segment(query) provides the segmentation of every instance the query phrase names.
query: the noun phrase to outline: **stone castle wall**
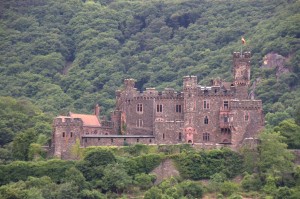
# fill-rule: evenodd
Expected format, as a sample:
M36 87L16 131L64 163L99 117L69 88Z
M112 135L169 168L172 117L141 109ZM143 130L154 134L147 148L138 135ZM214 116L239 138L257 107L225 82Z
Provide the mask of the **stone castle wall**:
M143 92L139 92L134 86L136 80L130 79L124 80L124 89L116 91L116 106L114 111L111 116L112 122L101 121L101 127L84 126L82 121L73 119L63 121L59 120L54 120L53 148L55 146L54 155L61 157L68 156L71 145L79 138L82 147L95 146L121 146L131 144L170 144L191 143L200 148L212 148L220 146L229 145L234 148L239 147L246 138L254 139L264 125L264 121L261 100L253 100L248 99L248 88L250 81L250 60L251 54L247 52L242 54L238 53L233 53L233 82L225 82L219 79L213 80L211 86L204 86L198 85L198 81L196 76L187 76L183 78L183 89L180 93L173 90L175 89L166 88L162 93L153 88L148 88ZM65 137L61 137L63 132L65 132ZM72 131L74 136L69 136Z

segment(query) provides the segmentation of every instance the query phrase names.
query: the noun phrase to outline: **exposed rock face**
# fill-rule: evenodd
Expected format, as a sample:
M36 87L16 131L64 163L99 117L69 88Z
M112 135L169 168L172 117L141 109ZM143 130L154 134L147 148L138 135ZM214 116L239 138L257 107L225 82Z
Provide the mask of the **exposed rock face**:
M170 159L166 159L168 160L165 160L157 167L151 172L151 174L155 174L157 178L156 179L155 184L157 184L161 183L164 179L169 179L167 178L178 176L180 175L179 172L174 165L173 161Z
M277 80L281 75L282 74L290 72L288 68L285 66L287 58L283 57L283 56L276 53L269 53L263 57L263 63L261 67L264 68L276 69L276 74Z

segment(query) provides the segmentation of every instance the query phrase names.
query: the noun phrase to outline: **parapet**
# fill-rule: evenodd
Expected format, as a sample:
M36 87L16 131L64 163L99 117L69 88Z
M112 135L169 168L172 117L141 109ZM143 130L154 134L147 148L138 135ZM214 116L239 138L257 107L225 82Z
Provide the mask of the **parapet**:
M251 58L251 52L241 52L243 53L239 52L233 52L233 58Z
M126 88L134 88L136 80L131 78L129 79L125 79L124 82Z
M196 88L197 86L197 76L184 76L183 79L183 87L186 88Z
M146 92L145 90L143 94L145 95L143 96L154 96L158 95L158 91L154 88L146 88Z
M83 123L82 119L78 118L73 118L65 116L66 117L62 116L60 116L54 119L54 125L57 126L71 126L71 125L75 126L79 126L83 125Z

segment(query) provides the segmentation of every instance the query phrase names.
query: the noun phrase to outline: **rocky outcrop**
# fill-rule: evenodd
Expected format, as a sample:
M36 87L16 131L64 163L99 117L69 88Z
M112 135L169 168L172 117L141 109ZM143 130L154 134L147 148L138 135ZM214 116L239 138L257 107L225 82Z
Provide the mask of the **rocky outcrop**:
M160 183L165 179L172 177L179 176L180 174L179 172L174 165L174 163L171 159L167 159L162 162L161 162L159 166L158 166L150 173L156 175L157 178L156 179L155 184L159 184Z
M283 57L283 56L276 53L269 53L263 57L263 63L261 67L264 68L276 69L276 74L277 80L282 74L290 72L289 68L287 67L286 66L286 59L288 58Z

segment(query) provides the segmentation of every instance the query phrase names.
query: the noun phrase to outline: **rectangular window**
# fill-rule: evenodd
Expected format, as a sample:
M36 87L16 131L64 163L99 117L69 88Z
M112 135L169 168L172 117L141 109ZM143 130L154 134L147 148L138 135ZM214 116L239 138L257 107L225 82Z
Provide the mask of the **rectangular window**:
M224 101L224 109L228 109L229 108L229 104L228 101Z
M229 122L229 119L226 115L224 118L224 122L227 123Z
M181 113L181 105L176 105L176 111L177 113Z
M248 121L249 119L249 114L247 112L245 115L245 121Z
M208 133L203 133L203 141L209 141L210 139L210 134Z
M137 125L135 126L139 127L142 127L143 125L143 120L139 119L138 121L137 119Z
M203 108L205 109L209 109L210 108L210 104L208 100L204 100L203 103Z
M140 102L138 105L137 103L137 112L143 112L143 106Z
M162 110L162 106L163 105L159 104L157 106L157 112L162 112L163 108Z

